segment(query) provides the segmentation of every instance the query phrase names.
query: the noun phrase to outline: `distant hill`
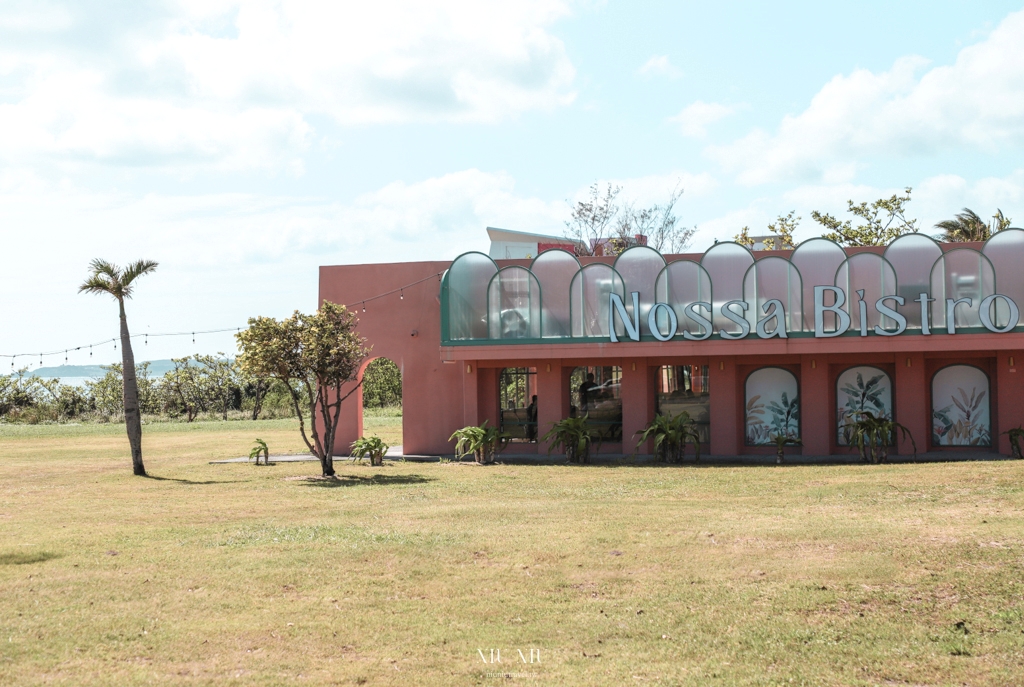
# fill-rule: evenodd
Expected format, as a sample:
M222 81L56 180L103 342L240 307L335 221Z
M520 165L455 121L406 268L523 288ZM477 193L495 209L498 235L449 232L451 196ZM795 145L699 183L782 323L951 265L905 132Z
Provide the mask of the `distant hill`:
M46 378L101 378L106 374L106 370L101 365L59 365L61 366L41 367L32 371L28 374ZM173 362L169 359L150 361L149 371L150 377L160 377L173 368Z

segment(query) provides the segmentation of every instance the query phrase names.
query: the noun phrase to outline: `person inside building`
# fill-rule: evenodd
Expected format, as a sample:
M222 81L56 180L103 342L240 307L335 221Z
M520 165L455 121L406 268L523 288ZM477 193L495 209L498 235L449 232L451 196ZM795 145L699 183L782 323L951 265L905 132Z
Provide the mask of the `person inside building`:
M530 442L536 441L537 437L537 395L533 395L531 401L531 402L527 408L527 437Z
M596 376L592 373L588 373L584 382L580 385L579 389L580 407L582 411L586 412L591 409L590 404L594 391L598 387L594 380Z

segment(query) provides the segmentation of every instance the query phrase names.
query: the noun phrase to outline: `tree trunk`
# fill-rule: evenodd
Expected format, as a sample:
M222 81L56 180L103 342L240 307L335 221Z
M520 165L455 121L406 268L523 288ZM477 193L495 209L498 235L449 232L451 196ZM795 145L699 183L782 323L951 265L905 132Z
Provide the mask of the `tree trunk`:
M122 346L123 386L123 399L125 423L132 456L133 472L135 476L147 476L143 461L141 444L142 434L138 387L136 377L134 356L132 349L123 300L119 300L120 326L120 334Z

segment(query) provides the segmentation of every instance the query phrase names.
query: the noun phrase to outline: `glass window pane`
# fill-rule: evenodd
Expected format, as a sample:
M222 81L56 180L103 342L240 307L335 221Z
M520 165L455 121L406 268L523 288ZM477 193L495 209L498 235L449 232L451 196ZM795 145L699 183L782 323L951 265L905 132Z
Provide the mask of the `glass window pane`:
M572 337L608 337L610 333L608 328L609 318L609 297L612 292L624 297L623 283L621 278L611 266L601 263L592 263L580 269L572 280L570 291L571 303ZM624 326L617 322L617 334L623 334Z
M677 365L660 367L657 372L656 405L656 412L662 415L677 416L684 412L695 422L702 446L706 449L710 442L710 406L709 383L709 365Z
M803 292L802 302L803 306L803 321L807 323L808 329L813 331L814 323L814 286L834 285L837 271L840 266L847 258L845 251L834 242L821 238L813 238L801 243L790 256L790 261L797 269L801 275ZM827 331L834 331L836 326L834 314L826 313L824 323Z
M569 252L559 249L549 249L541 253L532 263L530 268L541 287L541 303L542 311L541 324L543 337L569 337L571 333L570 310L570 290L573 277L580 268L578 260Z
M640 316L640 330L642 334L649 334L648 317L651 307L656 301L656 279L666 265L664 258L654 249L644 246L636 246L626 250L616 258L614 266L624 282L625 301L627 310L633 317L631 293L639 292Z
M527 268L516 266L502 268L492 279L488 288L489 306L488 316L489 328L490 339L507 339L540 338L540 288L534 275Z
M744 300L743 280L747 270L754 262L753 254L744 247L734 242L724 242L713 245L704 255L700 263L710 276L712 286L715 329L735 333L740 331L739 326L721 315L721 308L724 303L734 300Z
M657 302L670 304L675 312L677 319L679 336L685 329L694 335L701 335L702 331L698 324L688 317L684 312L687 305L697 302L711 302L711 283L709 274L696 262L684 259L669 263L658 276L656 286ZM662 332L667 332L669 324L663 308L659 313L659 324ZM705 309L698 309L700 313L709 319L711 314Z
M746 312L752 328L764 315L764 304L769 300L776 299L780 301L785 309L785 325L788 332L802 331L803 327L801 277L795 266L786 258L771 256L756 261L748 271L744 281L744 298L751 308Z
M745 388L745 424L747 445L773 445L775 437L781 435L793 438L800 438L799 424L798 387L796 378L790 371L780 368L769 367L756 370L747 377Z
M982 251L992 264L995 271L995 291L1011 298L1020 310L1024 311L1024 229L1007 229L993 235L985 244ZM998 298L994 321L997 326L1003 326L1008 320L1009 313L1006 304Z
M488 339L487 309L488 305L487 296L488 288L491 278L498 272L495 263L486 255L474 252L461 255L453 262L446 275L446 284L448 324L449 335L453 340L468 339Z
M892 385L890 378L883 370L869 366L859 366L847 370L838 377L836 389L837 417L837 443L841 446L849 446L854 425L864 417L863 412L870 412L874 417L893 418Z
M900 236L888 245L883 255L894 268L898 285L898 295L905 299L905 305L896 309L907 318L908 328L921 328L921 314L920 305L915 302L922 293L929 293L931 272L936 260L942 256L942 249L931 237L917 232ZM896 303L888 302L888 307L894 307Z
M932 379L932 444L939 446L991 446L991 434L989 404L990 400L988 376L981 370L969 365L951 365L938 371Z
M622 442L622 432L621 368L616 366L604 367L578 367L573 370L570 379L570 415L575 417L586 414L595 439L608 442Z
M931 277L931 297L936 300L931 304L932 321L931 326L936 329L946 328L947 299L970 298L972 304L963 303L955 306L954 313L955 328L983 326L980 319L980 304L983 299L994 292L995 280L995 273L991 263L983 254L973 249L961 248L946 252L934 265ZM997 310L996 326L1006 325L1006 312L1000 318Z
M896 295L897 285L895 269L879 254L865 252L853 255L844 262L837 271L835 284L846 292L846 304L841 308L849 313L851 320L850 331L860 331L861 327L859 302L861 296L856 292L864 290L863 299L866 305L867 321L867 329L870 335L876 325L888 329L895 329L898 324L890 318L881 316L875 307L876 301L884 295ZM888 306L895 305L889 301Z
M501 370L499 381L500 430L511 435L511 441L536 442L537 438L536 368L506 368Z

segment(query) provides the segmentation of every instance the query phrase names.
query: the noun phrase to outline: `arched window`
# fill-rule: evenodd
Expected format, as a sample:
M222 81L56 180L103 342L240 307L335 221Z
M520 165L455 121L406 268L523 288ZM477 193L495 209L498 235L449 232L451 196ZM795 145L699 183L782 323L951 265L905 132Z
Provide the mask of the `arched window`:
M609 320L609 297L612 292L624 297L623 280L614 268L604 263L592 263L581 268L572 279L570 291L571 332L573 337L608 337L610 333L608 328ZM621 322L617 322L617 334L622 334L623 326Z
M724 330L730 333L738 333L739 327L721 312L722 306L727 302L744 299L743 282L747 269L754 263L754 257L750 250L736 242L720 242L708 249L701 258L700 264L710 276L712 287L714 316L713 321L715 330Z
M747 378L745 388L745 429L746 443L753 446L774 444L775 437L781 435L796 439L800 437L798 386L797 379L790 371L775 367L765 367L752 372Z
M648 316L651 308L656 300L656 282L659 275L666 266L664 258L652 248L644 246L634 246L626 250L615 259L614 268L623 280L627 313L628 312L637 320L637 313L633 313L631 294L635 292L639 293L639 325L641 334L649 334Z
M470 252L459 256L451 265L444 276L442 287L442 299L446 320L448 338L452 340L481 339L488 339L488 285L498 269L493 260L488 256L478 252Z
M991 446L989 377L979 368L968 365L950 365L936 372L932 381L932 444L938 446Z
M893 418L892 382L887 373L877 368L869 366L859 366L848 369L839 376L836 383L837 444L841 446L850 446L853 433L853 426L864 417L864 412L869 412L876 417Z
M790 261L798 270L802 278L803 298L803 320L811 331L814 327L814 286L832 285L838 268L847 258L845 251L833 241L822 238L812 238L799 244L790 256ZM834 315L826 313L825 322L834 329Z
M492 278L488 286L488 315L489 339L501 339L540 338L540 324L541 294L538 280L528 269L518 266L511 266L500 269Z
M546 338L569 337L571 332L570 317L570 290L572 279L580 267L578 260L570 253L561 249L549 249L540 253L531 264L530 269L539 282L542 292L542 314L541 318L542 336Z
M622 411L621 388L622 369L616 365L603 367L576 367L571 374L570 393L570 413L574 416L588 415L588 421L592 428L595 439L612 442L622 442Z
M963 328L970 327L979 328L983 326L980 318L981 304L984 298L995 293L995 273L991 261L983 254L970 248L959 248L944 253L933 266L931 275L932 319L931 326L936 329ZM995 326L1005 326L1006 313L997 311ZM946 320L949 312L953 313L952 322Z

